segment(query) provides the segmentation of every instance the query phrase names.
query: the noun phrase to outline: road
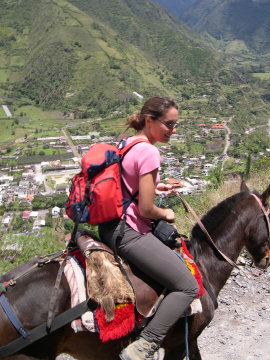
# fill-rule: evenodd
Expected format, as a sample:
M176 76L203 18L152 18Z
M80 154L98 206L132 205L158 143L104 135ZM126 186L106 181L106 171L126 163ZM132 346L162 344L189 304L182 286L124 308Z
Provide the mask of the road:
M225 158L229 157L227 155L227 153L229 148L231 144L230 138L231 134L231 131L227 124L232 121L233 117L233 116L231 117L227 120L224 123L224 127L226 132L225 137L225 146L223 152L224 159Z
M73 169L74 170L66 170L56 171L46 172L46 174L42 173L41 165L40 164L36 164L35 166L35 170L36 180L39 184L43 183L45 188L45 194L49 194L54 192L54 188L53 190L48 184L46 180L47 177L51 175L60 175L67 174L74 175L77 171ZM74 157L81 158L81 156L78 152L76 147L72 142L68 135L67 136L66 130L62 127L62 131L70 148L71 149L74 156Z
M35 174L36 182L41 184L42 183L44 184L45 190L45 194L49 194L53 192L54 191L48 184L46 180L46 176L42 173L41 164L36 164L35 167Z
M235 116L231 116L229 119L225 120L223 124L225 129L225 144L223 152L222 169L223 169L225 162L228 158L228 157L227 153L229 148L231 144L231 139L230 141L231 135L231 131L229 127L228 128L228 123L232 121L234 117Z
M61 175L59 176L67 175L65 176L69 175L71 177L75 175L78 171L78 169L70 169L62 170L48 171L44 174L45 173L42 173L41 165L40 164L36 164L35 167L35 173L36 181L41 184L42 183L44 184L45 190L45 194L49 194L54 192L54 188L53 190L48 184L46 180L47 177L50 176L54 176Z
M228 123L232 121L234 117L235 116L231 116L228 120L225 120L223 124L225 129L225 144L223 152L222 169L223 169L225 162L228 158L228 154L227 156L228 150L231 144L231 139L230 141L231 135L231 131L229 127L228 128ZM268 124L266 125L259 125L250 129L245 131L245 134L249 134L258 128L267 126L267 132L269 137L270 135L270 119L268 119Z
M65 137L67 142L71 149L75 157L80 158L81 158L81 156L78 152L76 146L75 147L73 143L67 134L65 129L63 128L62 127L62 131Z

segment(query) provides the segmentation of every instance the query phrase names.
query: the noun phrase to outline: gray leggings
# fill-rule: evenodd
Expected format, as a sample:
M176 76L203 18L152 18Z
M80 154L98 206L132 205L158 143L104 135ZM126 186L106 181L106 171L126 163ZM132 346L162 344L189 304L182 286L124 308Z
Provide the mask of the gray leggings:
M167 289L168 293L159 306L154 316L143 330L140 335L148 341L162 342L169 328L183 315L198 292L198 286L195 279L187 267L178 257L173 251L166 246L151 233L143 235L126 225L123 238L118 245L117 250L118 254L129 262L133 264L142 271ZM99 232L101 240L109 246L112 244L111 239L119 234L120 224L112 226L104 225L99 226Z

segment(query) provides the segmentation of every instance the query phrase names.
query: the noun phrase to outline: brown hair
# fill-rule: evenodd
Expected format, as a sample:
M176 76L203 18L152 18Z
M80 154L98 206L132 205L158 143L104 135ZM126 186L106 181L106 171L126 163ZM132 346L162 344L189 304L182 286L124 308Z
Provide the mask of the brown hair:
M145 116L148 115L152 117L153 119L157 119L165 115L168 110L172 107L178 109L176 102L172 99L168 97L162 97L156 96L148 99L144 104L139 114L132 114L132 115L128 117L127 122L128 127L136 130L139 131L143 129L145 125Z

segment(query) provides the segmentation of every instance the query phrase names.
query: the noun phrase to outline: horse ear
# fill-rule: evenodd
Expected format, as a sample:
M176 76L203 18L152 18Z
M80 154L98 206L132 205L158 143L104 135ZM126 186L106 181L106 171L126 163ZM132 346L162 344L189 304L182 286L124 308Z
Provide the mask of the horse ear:
M240 191L243 192L250 192L249 188L248 187L246 184L245 180L243 179L242 179L240 187Z
M269 185L266 190L262 193L261 198L263 205L266 206L267 204L268 197L270 196L270 185Z

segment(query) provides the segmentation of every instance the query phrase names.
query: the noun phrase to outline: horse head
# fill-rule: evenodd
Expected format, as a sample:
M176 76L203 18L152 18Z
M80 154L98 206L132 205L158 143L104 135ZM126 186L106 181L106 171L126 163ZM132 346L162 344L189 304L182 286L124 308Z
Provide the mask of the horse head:
M270 184L266 189L262 194L261 194L256 191L250 192L246 184L242 181L241 187L241 191L249 192L252 196L252 208L254 211L252 218L247 228L248 234L247 239L245 244L247 249L253 257L255 265L260 268L265 269L269 266L270 256L270 221L269 215L270 209L268 201L270 194Z

